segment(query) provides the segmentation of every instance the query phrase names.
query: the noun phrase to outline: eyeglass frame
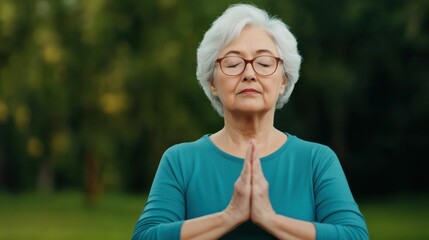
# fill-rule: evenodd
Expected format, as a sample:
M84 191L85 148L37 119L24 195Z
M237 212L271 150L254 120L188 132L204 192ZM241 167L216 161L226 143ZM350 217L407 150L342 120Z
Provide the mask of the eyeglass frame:
M218 63L221 70L225 75L230 76L236 76L240 75L246 70L248 62L249 63L250 63L255 73L262 76L269 76L274 74L277 70L280 61L281 62L283 63L283 61L281 58L273 56L267 55L260 55L262 56L258 56L250 60L245 59L239 56L225 56L221 58L216 59L216 61L214 62ZM243 70L239 73L234 75L226 74L224 71L222 67L221 61L226 58L228 58L229 57L235 57L240 58L243 60L245 64ZM253 63L255 59L259 58L260 57L271 57L275 59L276 61L276 67L272 73L266 75L258 73L255 69Z

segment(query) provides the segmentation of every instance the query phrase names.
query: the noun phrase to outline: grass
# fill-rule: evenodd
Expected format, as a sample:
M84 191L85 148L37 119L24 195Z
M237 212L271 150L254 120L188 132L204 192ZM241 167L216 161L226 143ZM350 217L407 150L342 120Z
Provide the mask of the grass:
M425 240L429 239L429 196L416 195L412 196L401 196L381 201L382 200L371 201L360 204L360 208L366 219L371 239L379 240L405 240Z
M85 207L82 195L76 192L66 192L52 195L32 194L9 195L0 193L0 239L14 240L19 239L48 240L59 239L63 240L110 239L131 239L133 229L146 200L145 196L134 196L119 194L106 194L96 207L92 208ZM367 221L371 239L380 240L387 239L391 240L398 239L407 239L412 240L429 239L429 196L415 196L411 197L398 197L385 200L367 201L360 204L361 209Z
M27 194L21 195L0 195L0 239L18 240L19 239L47 240L54 239L68 240L121 239L131 239L133 229L146 200L145 196L132 196L116 194L111 194L103 197L98 204L98 205L92 208L85 206L82 195L75 192L69 192L52 195Z

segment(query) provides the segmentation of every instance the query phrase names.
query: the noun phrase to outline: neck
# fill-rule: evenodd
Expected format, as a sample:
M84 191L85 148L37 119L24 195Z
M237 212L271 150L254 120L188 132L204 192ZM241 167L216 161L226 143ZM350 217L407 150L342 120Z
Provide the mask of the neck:
M269 139L274 129L274 114L254 115L234 115L229 113L225 115L224 120L225 125L224 129L224 133L235 142L243 142L248 143L251 139L255 139L257 142L262 143Z
M212 139L222 149L234 155L245 156L248 145L251 139L255 139L257 143L257 147L262 155L265 155L273 151L272 147L276 147L280 143L281 145L281 138L285 136L283 133L274 128L274 109L273 111L262 115L251 114L245 115L236 115L229 113L224 113L224 121L225 125L223 129L212 135Z

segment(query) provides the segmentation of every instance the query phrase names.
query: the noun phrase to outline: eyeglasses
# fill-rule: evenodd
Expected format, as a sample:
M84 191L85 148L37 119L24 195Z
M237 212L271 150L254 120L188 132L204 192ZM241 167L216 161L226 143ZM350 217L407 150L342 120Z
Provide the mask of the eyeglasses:
M268 76L273 74L276 70L279 62L282 62L282 59L272 56L259 56L251 60L247 60L237 56L228 56L221 58L217 59L216 62L218 62L223 73L229 76L236 76L241 74L244 72L247 65L249 63L251 64L254 71L258 74L262 76Z

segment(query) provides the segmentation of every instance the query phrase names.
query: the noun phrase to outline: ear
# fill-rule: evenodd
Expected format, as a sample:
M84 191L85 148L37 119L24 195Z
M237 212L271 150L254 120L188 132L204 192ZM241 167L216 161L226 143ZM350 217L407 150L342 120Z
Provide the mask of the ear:
M282 81L280 87L280 92L279 90L280 95L283 95L285 91L285 90L288 80L286 75L284 75L282 79Z
M209 81L210 84L210 88L212 92L213 96L218 96L216 87L214 83L214 80L213 79Z

